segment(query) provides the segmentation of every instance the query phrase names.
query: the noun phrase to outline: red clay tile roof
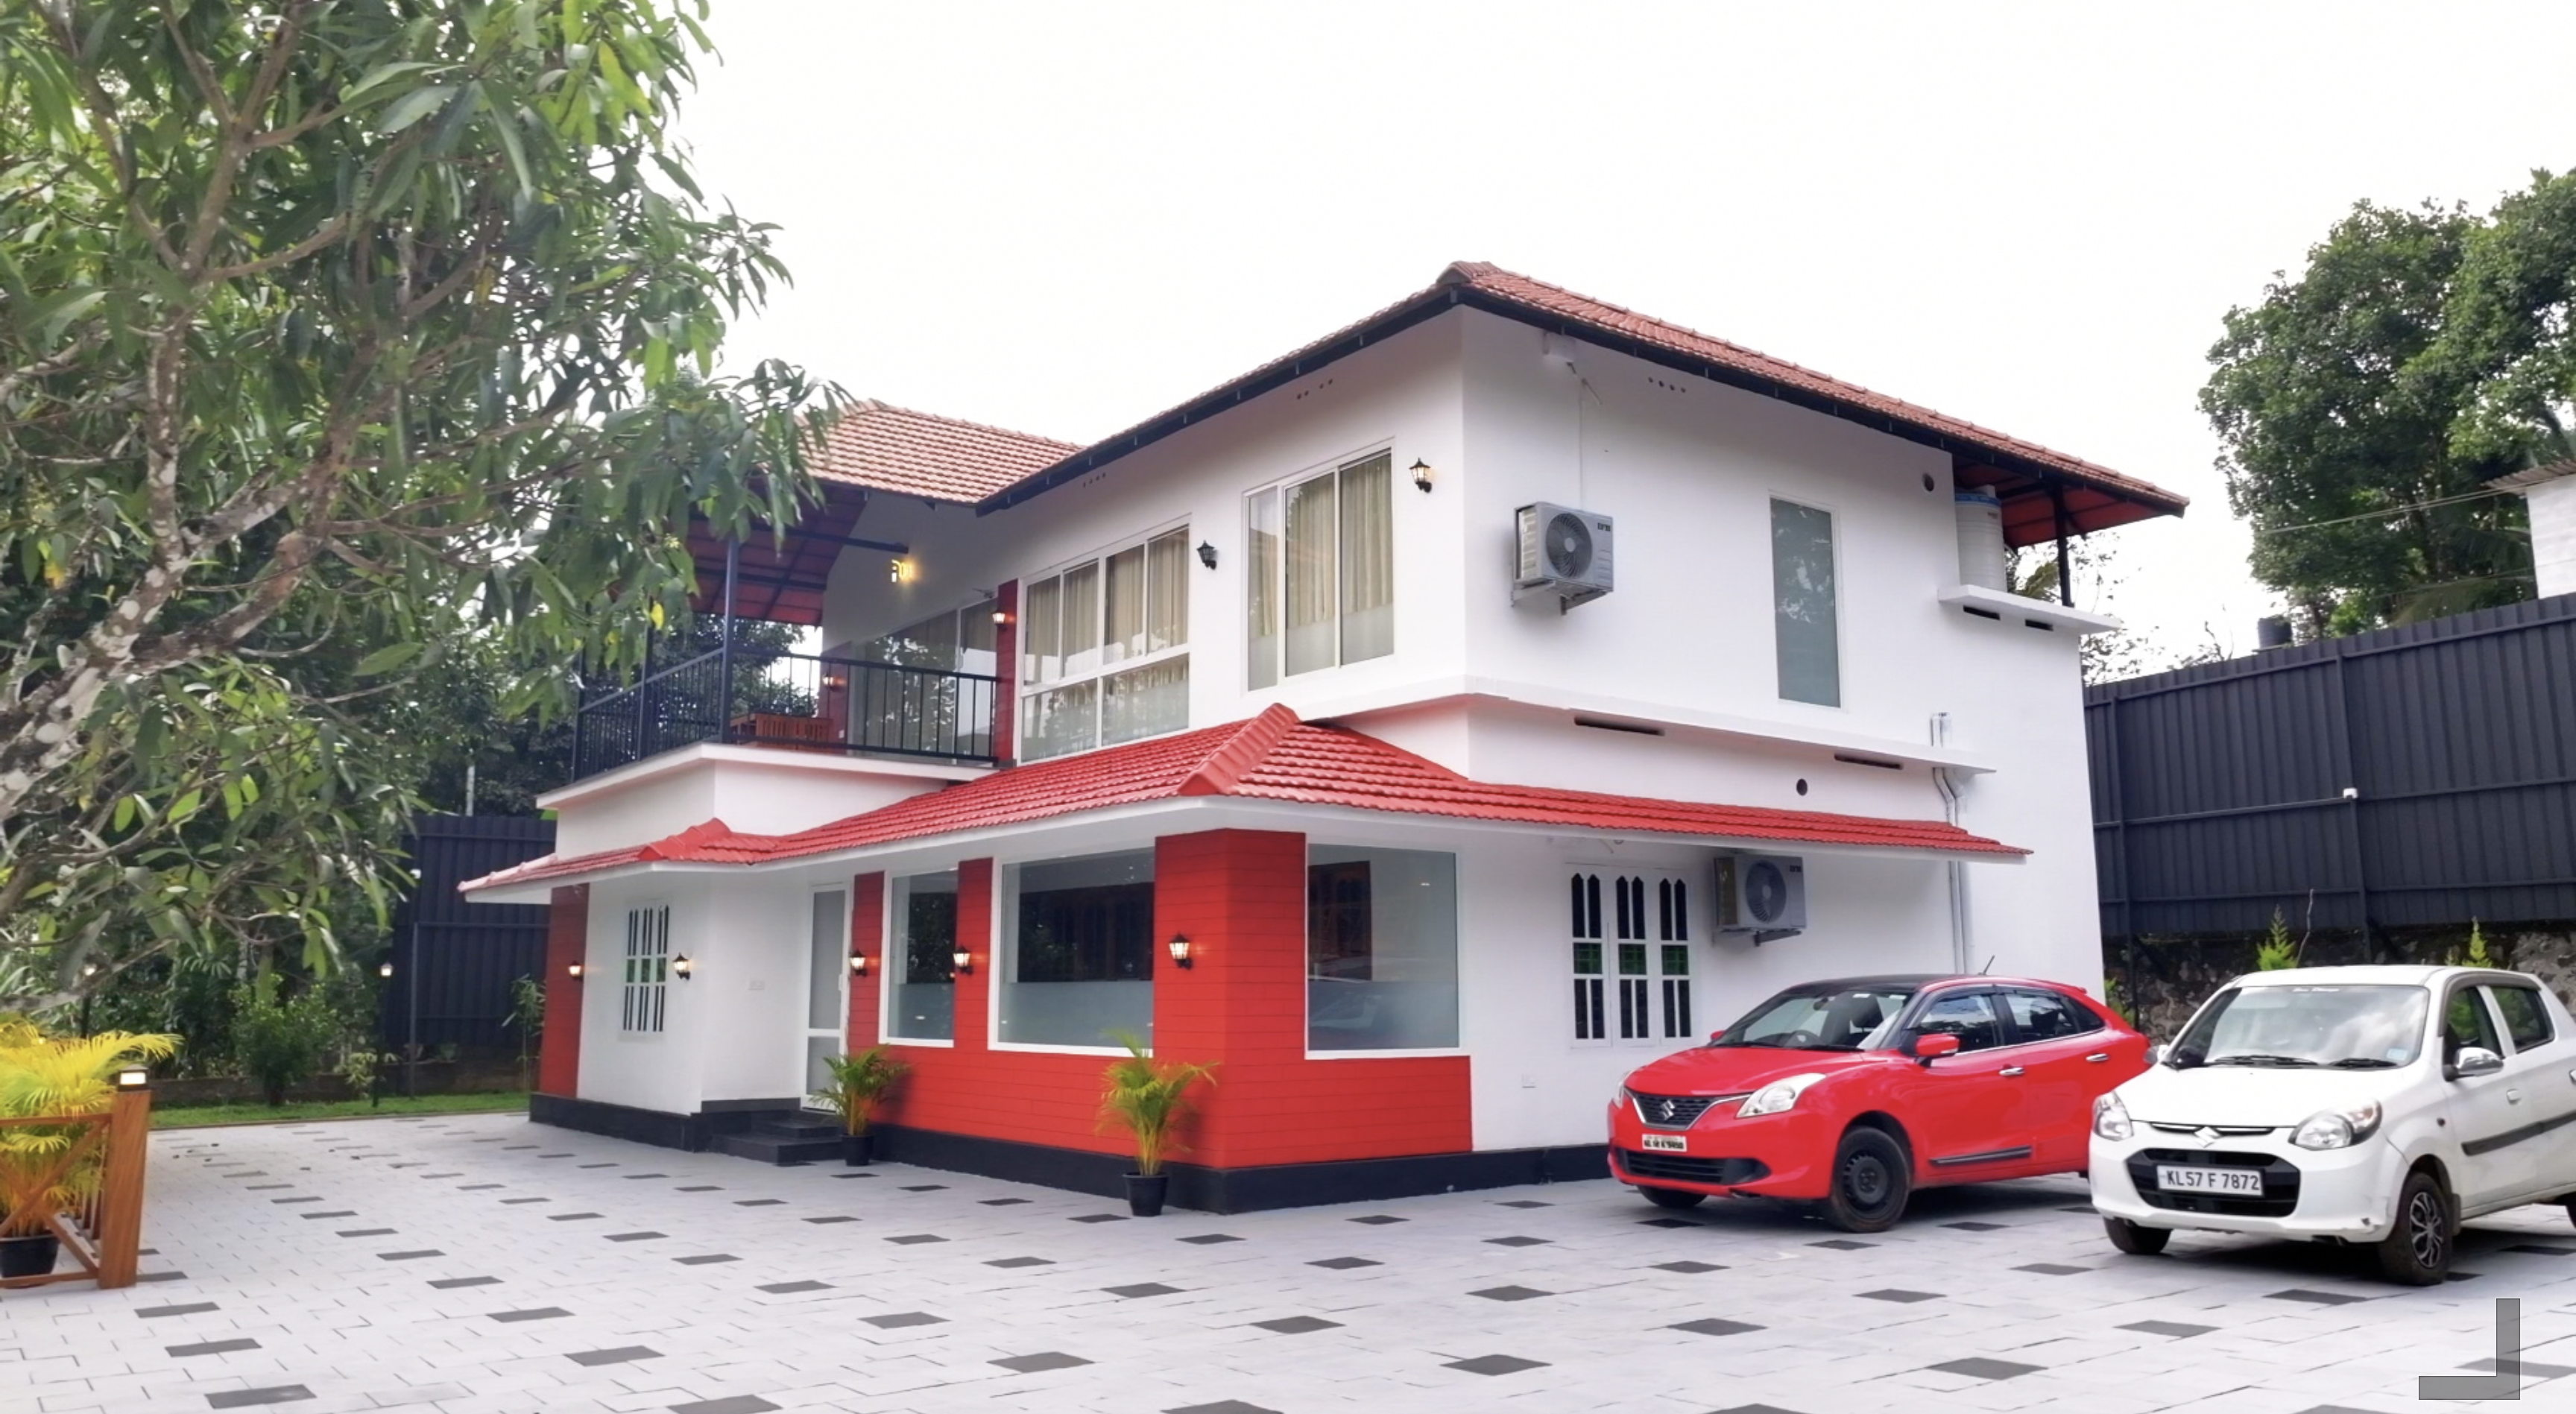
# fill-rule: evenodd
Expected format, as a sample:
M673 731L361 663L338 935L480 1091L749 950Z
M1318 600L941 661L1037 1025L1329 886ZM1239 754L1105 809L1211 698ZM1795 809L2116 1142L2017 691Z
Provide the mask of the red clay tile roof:
M724 864L773 863L943 835L1008 827L1086 811L1193 796L1217 796L1626 834L1697 836L1747 842L1920 850L2010 858L2030 853L1942 822L1648 799L1529 786L1481 784L1377 739L1345 729L1301 723L1287 707L1274 704L1257 717L1169 737L1014 768L790 835L746 835L713 820L645 846L567 858L546 857L459 885L463 892L569 877L654 861Z
M963 504L973 504L1079 451L1076 444L895 407L871 399L851 404L828 430L809 463L817 477L879 490Z

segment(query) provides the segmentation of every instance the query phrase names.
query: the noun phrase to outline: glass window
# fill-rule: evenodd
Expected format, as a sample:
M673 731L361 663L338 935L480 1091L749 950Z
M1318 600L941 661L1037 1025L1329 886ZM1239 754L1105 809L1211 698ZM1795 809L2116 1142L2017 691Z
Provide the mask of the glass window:
M1830 512L1778 499L1771 501L1776 646L1779 695L1784 699L1828 706L1840 705L1833 522Z
M1191 555L1184 527L1027 583L1019 755L1034 760L1184 729L1188 726L1188 577Z
M812 894L809 940L808 1030L842 1032L846 1027L846 1014L841 981L847 970L843 929L847 906L846 894L836 889Z
M2493 986L2489 992L2518 1053L2549 1044L2554 1038L2554 1029L2544 1002L2536 988L2516 986Z
M1962 1052L1993 1048L2003 1043L2002 1027L1990 994L1982 992L1963 992L1936 997L1926 1008L1913 1027L1918 1036L1944 1034L1958 1036Z
M1888 1044L1894 1023L1914 994L1912 988L1892 985L1841 990L1812 986L1786 991L1764 1001L1712 1042L1715 1046L1848 1051L1880 1048Z
M1118 1032L1130 1032L1150 1043L1153 1008L1153 852L1149 850L1010 866L1006 872L1010 893L1009 957L1001 973L998 1041L1043 1045L1112 1046Z
M1385 656L1393 652L1392 454L1381 453L1287 485L1258 491L1247 498L1247 684L1256 689L1275 685L1282 677Z
M893 890L893 938L886 957L888 987L887 1034L890 1039L954 1040L955 959L958 876L952 871L897 878Z
M2411 1064L2421 1051L2430 996L2424 987L2395 985L2314 985L2246 986L2221 993L2196 1014L2168 1054L2174 1068L2235 1065L2274 1067L2395 1068ZM2482 1024L2483 1008L2470 1007Z
M2016 987L2005 992L2005 998L2021 1041L2040 1041L2084 1034L2102 1029L2103 1023L2091 1010L2058 993Z
M2461 986L2452 991L2445 1008L2443 1030L2443 1063L2455 1064L2460 1051L2471 1046L2502 1055L2503 1048L2489 1013L2475 987Z
M1449 853L1317 846L1308 851L1308 1047L1313 1051L1450 1048L1458 1044L1457 900L1455 856Z

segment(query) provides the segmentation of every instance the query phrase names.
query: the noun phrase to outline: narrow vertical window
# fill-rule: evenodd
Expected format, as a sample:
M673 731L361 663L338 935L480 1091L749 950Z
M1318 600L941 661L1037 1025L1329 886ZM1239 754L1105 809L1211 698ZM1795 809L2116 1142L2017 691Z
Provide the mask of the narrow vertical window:
M1274 489L1256 493L1247 499L1247 687L1256 690L1275 686L1280 678L1281 590L1281 531L1280 492Z
M1105 562L1105 608L1107 624L1102 657L1103 664L1115 664L1146 652L1146 548L1141 544L1108 556Z
M1323 475L1287 488L1285 553L1286 674L1290 676L1333 666L1336 658L1336 544L1335 479Z
M1827 706L1840 706L1835 561L1831 513L1775 498L1771 503L1776 658L1779 694L1783 699Z
M1593 1041L1606 1039L1604 1012L1603 944L1597 942L1578 942L1573 945L1572 961L1574 977L1574 1035L1576 1040Z
M1341 531L1339 549L1340 661L1347 664L1384 656L1392 652L1393 624L1391 456L1383 453L1341 470L1339 497Z
M625 922L625 944L621 982L621 1031L630 1034L658 1034L664 1031L668 969L669 906L654 905L627 910Z
M1662 1020L1662 1035L1666 1038L1678 1038L1693 1035L1689 949L1686 945L1668 944L1660 947Z
M1648 949L1644 943L1621 943L1616 947L1619 970L1619 1034L1622 1039L1642 1039L1650 1036Z

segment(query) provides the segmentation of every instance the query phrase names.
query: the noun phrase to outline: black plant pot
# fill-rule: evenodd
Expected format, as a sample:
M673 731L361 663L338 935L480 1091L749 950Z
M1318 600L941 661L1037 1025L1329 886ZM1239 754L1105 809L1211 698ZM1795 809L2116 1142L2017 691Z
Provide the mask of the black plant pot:
M59 1239L51 1233L0 1238L0 1279L42 1276L53 1273L59 1249Z
M844 1164L849 1167L862 1167L871 1164L873 1156L873 1134L844 1135L843 1148Z
M1168 1175L1161 1174L1149 1175L1129 1173L1124 1176L1131 1213L1137 1217L1154 1217L1161 1215L1167 1195Z

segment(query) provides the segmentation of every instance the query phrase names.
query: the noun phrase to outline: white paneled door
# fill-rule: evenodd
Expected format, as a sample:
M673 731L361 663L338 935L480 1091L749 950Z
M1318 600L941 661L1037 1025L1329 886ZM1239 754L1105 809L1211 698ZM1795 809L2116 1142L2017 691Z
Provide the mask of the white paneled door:
M845 1048L849 977L847 935L849 900L845 889L815 890L810 897L809 949L804 1027L802 1033L804 1092L801 1100L808 1108L819 1108L814 1096L828 1087L831 1075L824 1059L841 1054Z

